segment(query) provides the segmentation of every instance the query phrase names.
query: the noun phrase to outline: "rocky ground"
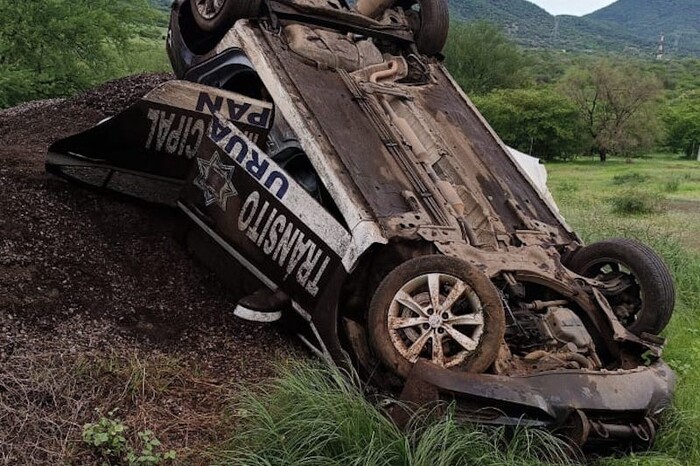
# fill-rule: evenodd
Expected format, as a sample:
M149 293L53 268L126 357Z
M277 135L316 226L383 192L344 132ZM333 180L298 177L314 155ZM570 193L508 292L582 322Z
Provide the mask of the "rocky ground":
M179 464L203 464L210 461L210 452L221 447L235 422L235 396L240 384L250 386L273 372L274 363L292 355L294 342L275 328L244 323L232 316L233 297L209 271L195 261L179 240L184 221L176 211L92 192L46 176L43 166L47 146L56 139L80 131L117 112L166 79L166 75L143 75L112 82L76 98L29 103L0 113L0 464L100 464L100 459L81 441L82 426L112 412L128 427L127 438L136 443L136 432L151 428L167 449L176 449Z

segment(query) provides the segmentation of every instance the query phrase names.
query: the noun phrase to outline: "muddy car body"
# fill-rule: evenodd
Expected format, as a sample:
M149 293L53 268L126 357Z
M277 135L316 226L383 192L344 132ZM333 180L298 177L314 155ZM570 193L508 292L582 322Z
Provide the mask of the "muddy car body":
M305 322L298 334L317 354L340 364L352 364L371 382L416 403L455 398L460 415L482 422L560 427L579 445L599 441L650 444L661 412L670 404L675 376L660 358L663 341L659 336L673 309L673 287L666 267L650 249L629 240L614 240L584 247L540 188L535 185L449 74L434 47L445 40L415 24L410 11L397 6L367 15L332 2L322 5L270 1L246 6L247 17L235 18L228 27L204 29L188 0L178 0L173 7L167 47L178 79L157 88L130 109L87 132L57 142L50 148L46 168L56 175L179 207L208 240L208 247L194 247L212 262L241 264L265 286L288 297L287 313ZM239 282L240 266L218 267L227 282ZM421 12L442 11L431 0L419 4Z

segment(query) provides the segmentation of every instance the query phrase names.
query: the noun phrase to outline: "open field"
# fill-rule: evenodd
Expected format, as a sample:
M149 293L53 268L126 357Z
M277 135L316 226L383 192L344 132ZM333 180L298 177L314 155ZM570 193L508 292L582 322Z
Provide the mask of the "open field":
M676 282L678 299L673 320L665 332L668 342L664 357L680 375L673 423L664 430L657 443L658 452L643 458L626 458L609 462L613 464L635 465L700 464L700 332L700 162L656 156L628 163L620 159L614 159L605 164L590 160L547 165L550 175L550 187L565 217L575 230L588 242L608 237L623 236L640 239L654 247L664 258L673 271ZM615 213L615 199L624 196L641 198L650 193L655 205L656 212L637 215Z
M700 162L656 156L644 159L635 159L631 164L622 159L613 159L602 165L595 159L565 163L552 163L547 165L550 174L549 186L569 223L587 239L600 238L598 231L618 230L620 235L629 230L647 231L650 236L658 235L678 240L690 250L700 254L700 195ZM652 199L656 212L645 215L620 215L614 212L614 200L624 196L638 198L646 196Z

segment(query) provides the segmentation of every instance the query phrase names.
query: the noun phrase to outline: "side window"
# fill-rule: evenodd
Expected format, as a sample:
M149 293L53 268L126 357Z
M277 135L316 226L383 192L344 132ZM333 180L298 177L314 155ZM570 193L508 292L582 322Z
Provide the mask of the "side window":
M235 71L220 87L223 89L238 93L255 99L269 101L270 97L264 85L255 71L252 68L242 67L240 69Z
M345 226L345 222L338 208L317 173L313 165L301 146L292 128L281 115L276 115L273 126L269 136L266 149L271 158L293 179L308 192L311 196L341 224Z

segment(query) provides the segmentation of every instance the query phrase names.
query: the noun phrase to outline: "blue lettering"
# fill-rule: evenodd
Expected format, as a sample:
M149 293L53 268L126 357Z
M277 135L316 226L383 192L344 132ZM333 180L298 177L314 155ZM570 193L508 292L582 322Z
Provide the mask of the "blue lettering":
M231 129L227 125L222 123L218 118L213 118L211 128L211 139L215 142L219 142L229 135L231 133Z
M246 165L246 170L252 175L260 181L264 175L269 167L269 162L263 159L261 163L259 157L259 153L253 149L250 154L251 158Z
M206 106L208 112L213 115L216 112L220 111L223 105L223 97L217 96L213 102L211 96L204 92L200 92L200 94L197 102L196 109L198 112L202 112Z
M281 173L277 171L273 171L268 177L265 182L265 186L272 192L272 187L278 179L280 182L279 186L275 195L279 200L283 199L287 192L289 187L289 182L285 176Z

